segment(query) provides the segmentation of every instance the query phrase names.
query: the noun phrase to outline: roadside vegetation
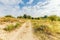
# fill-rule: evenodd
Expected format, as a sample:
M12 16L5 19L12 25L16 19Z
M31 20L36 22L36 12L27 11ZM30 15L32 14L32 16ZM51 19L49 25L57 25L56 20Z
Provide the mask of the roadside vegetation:
M5 31L9 31L9 32L21 26L21 24L19 23L15 23L17 24L11 24L7 25L4 29Z
M55 15L48 16L46 15L42 17L33 17L29 15L23 14L25 15L21 16L14 17L10 15L6 15L6 16L0 18L0 24L9 23L11 23L7 25L4 29L6 31L10 32L16 29L17 28L21 27L22 24L28 20L30 20L33 26L32 29L33 27L33 32L39 39L44 40L48 40L46 39L44 38L48 37L49 40L49 37L50 35L54 37L57 37L60 36L60 17ZM54 40L53 38L52 40ZM14 24L13 25L13 23L14 23ZM58 36L56 36L56 35L57 35ZM60 38L60 37L59 37L59 38Z
M3 24L3 23L14 23L15 21L16 25L10 24L9 25L8 24L6 28L4 28L4 30L12 30L12 29L15 29L19 23L20 26L22 24L28 20L31 20L32 23L33 24L33 27L34 29L39 30L41 26L45 30L44 27L45 27L50 30L49 31L57 31L59 28L56 28L56 27L59 27L60 26L60 17L55 15L47 16L47 15L43 16L43 17L32 17L29 15L24 14L23 16L17 16L17 17L13 17L12 15L6 15L6 16L0 18L0 24ZM50 27L50 26L52 26ZM55 29L54 29L55 28ZM59 30L60 31L60 30Z
M10 15L6 15L6 16L0 18L0 25L5 24L6 24L6 26L3 30L10 32L11 31L15 30L17 28L21 27L22 25L26 20L22 18L17 18Z

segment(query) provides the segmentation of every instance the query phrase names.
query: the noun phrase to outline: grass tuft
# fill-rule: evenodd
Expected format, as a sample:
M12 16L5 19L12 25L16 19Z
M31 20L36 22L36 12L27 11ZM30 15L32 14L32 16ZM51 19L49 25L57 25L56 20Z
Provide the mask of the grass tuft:
M5 27L4 30L7 31L11 31L15 29L20 26L20 23L16 23L15 25L11 24L7 25L6 29Z

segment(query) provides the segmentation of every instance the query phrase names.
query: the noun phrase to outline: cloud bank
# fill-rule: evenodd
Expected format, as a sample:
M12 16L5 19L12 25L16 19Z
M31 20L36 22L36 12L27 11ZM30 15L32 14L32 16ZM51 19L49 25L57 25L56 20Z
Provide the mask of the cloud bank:
M47 15L53 15L54 14L59 16L60 14L60 0L0 0L0 16L9 15L17 16L25 14L31 15L31 16L35 17Z

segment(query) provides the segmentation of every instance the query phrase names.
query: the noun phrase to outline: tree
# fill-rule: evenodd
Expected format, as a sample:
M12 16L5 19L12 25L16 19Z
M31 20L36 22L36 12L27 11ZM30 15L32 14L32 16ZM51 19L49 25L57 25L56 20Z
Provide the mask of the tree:
M49 16L45 15L44 18L47 18Z
M33 17L30 19L35 19Z
M29 19L33 18L29 15L24 14L23 17L23 18L27 18Z
M25 14L24 13L23 18L27 18L27 15Z

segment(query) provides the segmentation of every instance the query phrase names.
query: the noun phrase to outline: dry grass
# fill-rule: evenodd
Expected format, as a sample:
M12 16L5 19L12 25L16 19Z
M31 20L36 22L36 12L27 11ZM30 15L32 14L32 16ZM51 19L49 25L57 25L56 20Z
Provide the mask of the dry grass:
M14 18L7 17L3 17L1 18L0 19L0 25L7 24L7 25L4 29L4 30L9 31L11 31L19 27L21 27L21 25L27 20L20 18L22 19Z
M37 35L40 40L52 40L60 40L58 37L60 34L60 21L56 21L44 20L31 20L31 21L33 25L34 34ZM53 38L53 39L49 39L48 37ZM57 39L55 38L54 38L55 36L56 38L57 36ZM50 37L50 36L51 36L52 37ZM46 39L46 38L47 38L48 39Z
M48 27L49 27L50 31L57 32L59 32L60 34L60 21L56 21L44 20L32 20L33 28L37 28L42 26L41 25Z

